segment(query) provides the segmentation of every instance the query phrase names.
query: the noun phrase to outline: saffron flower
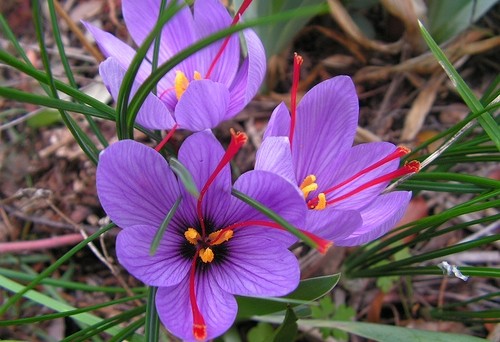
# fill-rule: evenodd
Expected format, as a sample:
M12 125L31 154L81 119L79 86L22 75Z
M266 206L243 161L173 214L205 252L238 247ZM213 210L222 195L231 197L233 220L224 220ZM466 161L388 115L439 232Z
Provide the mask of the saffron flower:
M266 64L265 53L261 42L254 31L248 29L243 31L246 55L241 63L241 53L242 47L237 33L228 38L217 42L199 51L183 61L161 79L157 85L157 95L150 94L138 113L136 122L149 129L168 129L177 128L198 131L215 127L221 122L237 115L257 92L264 77ZM194 2L193 11L186 5L164 26L161 34L159 54L159 64L163 63L182 50L200 40L237 22L244 11L251 1L246 0L233 20L223 5L217 0L203 0ZM114 36L87 23L84 23L95 39L102 52L107 58L98 68L103 81L112 95L116 99L126 71L135 55L135 50ZM160 10L160 0L137 1L133 0L122 0L123 16L129 32L136 44L140 45L152 30L158 19ZM142 64L132 87L132 95L151 73L152 65L153 47Z
M292 93L291 114L283 103L274 110L264 136L264 140L258 152L255 169L266 170L279 174L294 184L303 196L307 211L306 226L309 231L329 240L340 246L351 246L364 244L381 236L396 224L405 212L411 197L411 192L401 191L382 193L391 180L406 174L419 171L419 162L411 162L399 169L400 158L409 151L387 142L375 142L352 146L357 126L358 114L358 100L354 85L348 76L339 76L323 82L308 91L297 106L295 100L298 81L298 71L301 61L297 55L295 61L295 77Z
M173 334L185 340L206 340L219 336L229 328L236 318L237 306L234 295L255 296L282 296L295 289L299 281L299 268L297 258L287 249L296 239L258 211L231 195L232 187L269 207L296 226L304 226L303 199L292 185L281 177L266 171L250 171L240 176L232 186L229 161L245 141L246 135L235 132L226 152L210 131L206 130L194 134L187 138L179 150L178 159L190 172L199 191L198 199L189 193L176 177L162 155L153 149L132 140L122 140L105 149L101 155L97 169L97 190L102 206L111 219L122 229L118 235L116 249L119 262L133 275L148 285L157 286L156 305L161 321ZM151 247L159 228L165 224L169 210L179 204L163 235L156 251L152 254Z

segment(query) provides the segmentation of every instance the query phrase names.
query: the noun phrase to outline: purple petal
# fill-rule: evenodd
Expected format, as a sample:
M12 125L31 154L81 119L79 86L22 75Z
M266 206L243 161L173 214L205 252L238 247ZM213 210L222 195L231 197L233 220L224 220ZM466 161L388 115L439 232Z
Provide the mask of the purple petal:
M306 226L308 231L328 240L333 241L336 246L338 241L344 239L360 228L363 223L362 218L358 211L352 210L335 210L337 209L327 207L323 210L307 210Z
M288 137L278 136L271 136L264 140L258 150L256 156L255 169L258 170L268 171L278 175L284 178L294 185L297 185L295 179L295 173L292 161L291 151Z
M304 228L305 220L306 208L303 198L292 184L281 177L266 171L255 170L246 173L239 177L235 183L234 188L264 205L275 212L297 228ZM268 222L273 222L268 217L237 198L233 197L228 212L228 216L225 220L227 224L239 223L256 220L262 220ZM273 228L265 227L248 226L240 229L252 231L255 234L273 239L287 246L296 241L295 237L286 231Z
M353 147L338 157L338 162L332 165L330 170L330 174L323 176L323 173L317 173L318 181L322 191L349 178L362 170L392 153L396 148L393 144L384 142L377 142L358 145ZM335 199L354 190L359 187L374 179L397 169L400 161L396 159L362 176L327 195L327 200ZM331 205L337 209L350 210L362 208L366 206L386 187L389 182L387 181L382 183L368 188L356 194Z
M237 311L237 305L233 295L221 290L218 284L208 272L201 273L197 272L195 280L196 294L198 307L204 318L207 328L207 341L221 335L230 328L235 319ZM159 287L156 297L156 306L160 319L168 330L181 339L187 341L195 341L193 334L193 318L189 295L189 278L187 277L182 282L175 286L169 287Z
M161 240L156 252L152 257L150 254L150 249L158 227L152 226L133 226L121 231L117 236L116 247L117 256L119 261L132 275L148 285L153 286L171 286L180 283L189 272L191 261L183 257L180 252L182 244L186 242L182 235L176 232L174 227L168 227Z
M231 17L225 7L217 0L206 0L204 1L196 1L194 4L194 22L197 34L200 39L229 27L232 21ZM229 88L235 76L239 66L240 60L240 47L238 34L233 34L210 75L209 79L224 84ZM200 55L203 54L203 58L199 58L199 70L204 76L208 71L208 69L214 60L224 40L223 39L200 51Z
M137 115L136 122L149 129L170 129L176 124L169 111L162 101L152 94L149 94L139 111ZM125 69L112 57L110 57L100 64L99 71L104 83L115 100L118 98L119 91L125 74ZM140 86L138 82L133 82L130 98L130 100Z
M196 34L194 28L193 16L188 6L185 6L171 18L163 28L160 43L159 58L159 62L163 63L177 53L197 40ZM156 24L159 16L160 1L156 0L146 0L142 1L130 0L123 0L122 9L127 28L137 45L141 45ZM195 71L191 69L190 75ZM151 48L149 57L151 57Z
M227 89L223 84L217 83L207 79L191 82L177 104L175 112L176 118L180 128L187 129L193 131L200 131L215 127L223 120L229 104L229 93Z
M130 140L124 140L113 144L101 152L97 169L96 179L98 196L102 206L113 222L123 229L136 225L143 225L159 227L165 218L168 212L180 194L176 178L161 155L154 150L137 142Z
M286 247L277 244L272 240L259 237L244 229L235 232L233 237L228 243L229 254L223 263L214 266L211 270L217 282L222 289L232 294L248 296L282 296L288 294L296 288L300 279L300 271L297 259Z
M270 136L284 136L288 137L289 135L291 120L289 111L284 102L282 102L275 108L271 116L264 134L264 139Z
M230 89L231 101L226 118L229 119L237 114L251 101L258 91L264 79L266 71L266 58L264 49L261 41L253 30L244 30L243 34L245 38L248 54L236 76Z
M342 151L346 150L352 146L358 119L358 100L354 85L348 76L338 76L326 81L322 82L307 92L298 105L294 141L291 142L293 147L292 153L296 167L297 182L301 183L304 178L310 174L321 174L330 169L332 163Z
M214 136L211 131L208 130L196 133L187 138L179 150L179 161L190 171L194 181L199 191L202 190L205 184L220 162L225 152L221 145ZM216 225L222 220L225 215L231 196L231 173L229 163L221 171L210 186L204 198L202 207L205 219L211 220ZM196 200L183 189L184 194L183 203L186 207L183 212L190 210L191 213L196 213ZM188 210L188 204L191 206Z
M335 243L340 246L355 246L364 244L374 240L388 232L403 216L408 206L411 196L411 192L399 191L379 196L369 207L365 208L360 212L363 220L363 225L349 236Z
M123 69L128 69L129 66L136 53L136 51L111 34L100 29L86 22L82 22L83 24L93 36L102 52L107 57L114 57L118 63L122 66ZM135 80L141 83L151 74L151 66L149 62L145 60L141 65Z

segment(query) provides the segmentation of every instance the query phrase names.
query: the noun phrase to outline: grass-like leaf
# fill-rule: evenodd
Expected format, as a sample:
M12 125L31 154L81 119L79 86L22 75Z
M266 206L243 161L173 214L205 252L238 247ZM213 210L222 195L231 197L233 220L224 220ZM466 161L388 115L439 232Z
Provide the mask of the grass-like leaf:
M0 315L4 314L8 309L11 306L19 300L24 294L38 285L41 281L47 277L75 254L86 246L90 242L94 240L103 234L116 226L114 224L110 224L103 227L75 246L69 251L53 263L43 271L25 287L18 291L10 298L0 307Z
M146 308L145 325L145 337L146 341L158 341L159 333L159 327L160 325L158 313L156 309L155 300L157 291L157 287L149 287L148 292Z
M484 110L483 105L475 96L471 90L460 76L456 70L425 28L421 22L419 22L420 28L424 39L434 55L447 74L450 79L466 104L474 113L480 112ZM500 129L498 125L490 114L487 112L478 117L479 122L485 131L500 151Z
M23 296L32 301L58 312L73 311L78 309L54 299L46 295L34 290L26 290L26 287L11 280L1 275L0 276L0 286L12 292L17 293L24 292ZM72 316L72 318L82 323L90 325L100 323L102 319L94 315L85 312L81 312ZM120 331L116 328L111 328L106 331L113 335Z
M0 326L5 326L20 325L38 323L44 321L51 320L59 318L71 317L79 314L100 309L106 307L118 304L129 302L138 299L144 298L144 295L137 295L137 296L122 298L115 300L108 301L104 303L87 306L83 308L67 310L60 310L60 312L32 317L26 318L22 318L10 320L6 320L0 321ZM26 298L31 299L33 298L27 296L34 294L28 291ZM89 323L88 321L80 320L80 322L85 323ZM97 322L97 320L93 318L89 318L91 319ZM63 308L59 305L57 305L58 308ZM88 318L91 316L82 316ZM35 298L39 298L35 294ZM56 309L52 308L57 311Z
M169 224L182 200L182 196L179 196L167 214L164 220L160 226L154 237L153 241L150 248L150 254L151 256L155 255L158 247Z
M458 342L481 342L486 340L471 336L448 333L429 331L379 324L356 322L337 321L325 320L313 320L299 319L297 322L299 327L316 328L331 328L338 329L360 336L373 340L381 342L393 342L397 341L414 342L426 341L441 342L447 342L451 341ZM260 321L280 324L283 320L283 316L263 316L254 318Z
M44 29L42 23L42 17L40 11L40 5L39 0L34 0L32 5L33 19L35 26L36 35L39 43L40 53L41 58L47 77L51 97L58 99L57 90L54 81L44 39ZM61 116L65 124L81 148L90 160L95 164L97 164L99 151L94 143L83 131L69 114L63 110L60 110Z
M169 157L168 160L169 165L173 171L181 181L186 189L193 197L198 198L199 196L199 192L191 174L187 168L175 157Z

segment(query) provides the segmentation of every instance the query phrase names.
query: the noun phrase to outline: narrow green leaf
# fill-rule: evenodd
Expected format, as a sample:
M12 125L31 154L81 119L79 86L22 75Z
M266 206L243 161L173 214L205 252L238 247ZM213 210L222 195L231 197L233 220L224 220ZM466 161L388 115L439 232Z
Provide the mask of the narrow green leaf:
M187 168L175 157L169 157L168 160L170 166L173 172L176 174L183 184L188 192L194 197L197 198L199 197L199 192L191 174Z
M284 297L274 298L261 298L237 296L238 310L238 318L241 319L248 318L255 315L264 315L282 311L287 309L288 306L296 306L300 304L307 304L323 296L331 291L337 284L340 278L340 274L334 274L332 275L324 276L302 280L296 290Z
M139 328L145 325L146 317L142 317L137 320L131 323L127 323L127 326L114 336L108 340L108 342L137 341L135 342L151 341L155 342L160 340L156 339L148 339L147 337L143 338L138 336L135 336L131 339L128 338L133 335Z
M0 276L0 287L15 293L23 293L22 295L26 298L31 300L34 302L58 312L70 311L77 310L77 309L69 305L65 304L34 290L26 290L27 287L25 287L1 275ZM90 325L98 323L102 321L102 319L94 315L83 312L72 316L72 318L82 323ZM113 335L120 331L116 328L110 328L107 332Z
M239 191L233 188L231 192L232 195L246 203L262 213L278 224L286 230L304 242L312 248L318 248L317 244L311 238L289 223L282 217L272 210L267 207L261 203Z
M55 85L56 89L66 94L79 101L88 105L101 115L96 115L94 116L105 118L109 120L115 120L115 110L109 106L101 102L79 90L73 88L62 82L57 80L53 80ZM0 61L27 75L44 84L49 84L49 79L47 74L19 60L5 51L0 49ZM5 90L10 88L1 88ZM87 114L92 115L92 112ZM4 96L1 93L0 96ZM38 102L33 104L39 104Z
M40 11L40 4L39 0L34 0L32 8L33 18L37 38L39 45L41 58L47 77L51 97L58 99L58 95L52 73L49 59L44 38L44 31L42 23L42 17ZM94 164L97 164L99 151L92 140L87 136L70 115L63 110L60 110L61 117L80 147Z
M112 293L126 293L125 289L120 287L104 286L96 286L85 284L86 283L68 281L60 279L48 278L44 278L40 283L44 285L49 285L61 288L78 290L83 291L97 292ZM26 273L0 267L0 274L10 278L19 280L28 281L32 281L37 275L26 274ZM145 288L135 288L131 290L136 293L140 293L145 292ZM39 258L38 262L42 262L44 260Z
M167 214L167 215L162 223L159 228L154 237L154 239L150 248L150 255L153 256L155 255L158 247L168 226L182 200L182 196L179 196Z
M114 224L110 224L103 227L78 244L65 254L53 263L43 271L29 284L18 291L3 304L0 308L0 315L4 314L8 309L12 305L18 301L24 294L38 285L41 281L47 277L75 254L86 246L90 242L94 240L103 234L116 226Z
M450 62L446 56L436 43L420 21L419 22L420 28L424 39L438 61L445 71L466 104L473 112L483 111L484 107L464 81ZM487 112L478 117L478 120L485 131L495 144L500 151L500 129L491 115Z
M288 306L283 322L275 332L273 337L271 341L276 342L285 342L294 341L298 331L298 327L297 322L298 319L293 310Z
M145 305L138 307L134 308L109 318L105 319L100 319L100 321L89 326L71 335L64 338L61 342L81 342L88 341L92 337L98 335L103 332L109 332L110 329L113 333L112 336L120 333L121 329L118 325L124 322L130 322L132 319L145 312ZM142 341L142 339L138 336L130 341Z
M156 309L155 300L157 291L157 287L148 287L148 294L146 306L145 327L145 337L146 341L158 341L159 333L159 326L160 326L158 314Z
M0 321L0 326L14 326L28 324L38 323L43 321L52 320L59 318L71 317L78 314L96 310L109 306L129 302L134 300L143 298L145 295L138 295L136 296L123 298L81 308L80 309L64 310L60 312L32 317L9 320Z
M58 24L57 17L54 6L53 0L49 0L48 5L52 27L53 36L57 46L59 54L60 59L62 63L67 77L70 84L73 88L77 89L78 87L76 82L68 60L66 54L63 42L61 36ZM109 145L107 141L102 134L99 129L97 125L90 115L84 115L91 129L101 144L105 147Z
M434 342L447 342L451 341L458 342L478 342L486 340L477 337L460 334L456 334L421 330L388 325L358 322L333 321L325 320L313 320L299 319L297 322L299 326L310 328L335 328L376 341L383 342L397 342L401 341L410 342L433 341ZM278 323L282 321L283 317L263 316L253 318L257 320L272 323Z

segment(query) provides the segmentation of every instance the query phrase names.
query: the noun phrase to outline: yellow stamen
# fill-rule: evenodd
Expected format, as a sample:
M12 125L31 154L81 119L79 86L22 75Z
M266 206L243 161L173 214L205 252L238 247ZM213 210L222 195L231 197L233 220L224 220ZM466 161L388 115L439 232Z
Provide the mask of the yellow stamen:
M216 231L210 234L209 235L208 237L210 241L210 245L219 245L233 237L233 230L229 229L222 233L220 237L219 236L221 230Z
M312 209L317 210L322 210L326 208L326 197L324 193L320 193L318 196L318 204Z
M200 257L203 262L206 263L212 262L214 258L214 254L210 247L200 249L199 254Z
M317 190L318 186L316 182L316 176L312 174L306 177L302 183L301 182L300 189L302 190L304 197L304 199L306 199L310 192Z
M200 234L193 228L188 228L184 234L185 237L191 244L196 245L198 242L199 237L200 239Z
M186 76L182 71L178 70L177 69L174 83L174 87L177 100L179 100L182 96L188 87L190 83L189 79ZM197 71L195 71L193 77L194 80L201 80L202 78L201 74Z
M176 74L174 82L174 86L176 97L179 100L189 85L189 81L185 74L181 71L179 70L175 72L177 73Z

